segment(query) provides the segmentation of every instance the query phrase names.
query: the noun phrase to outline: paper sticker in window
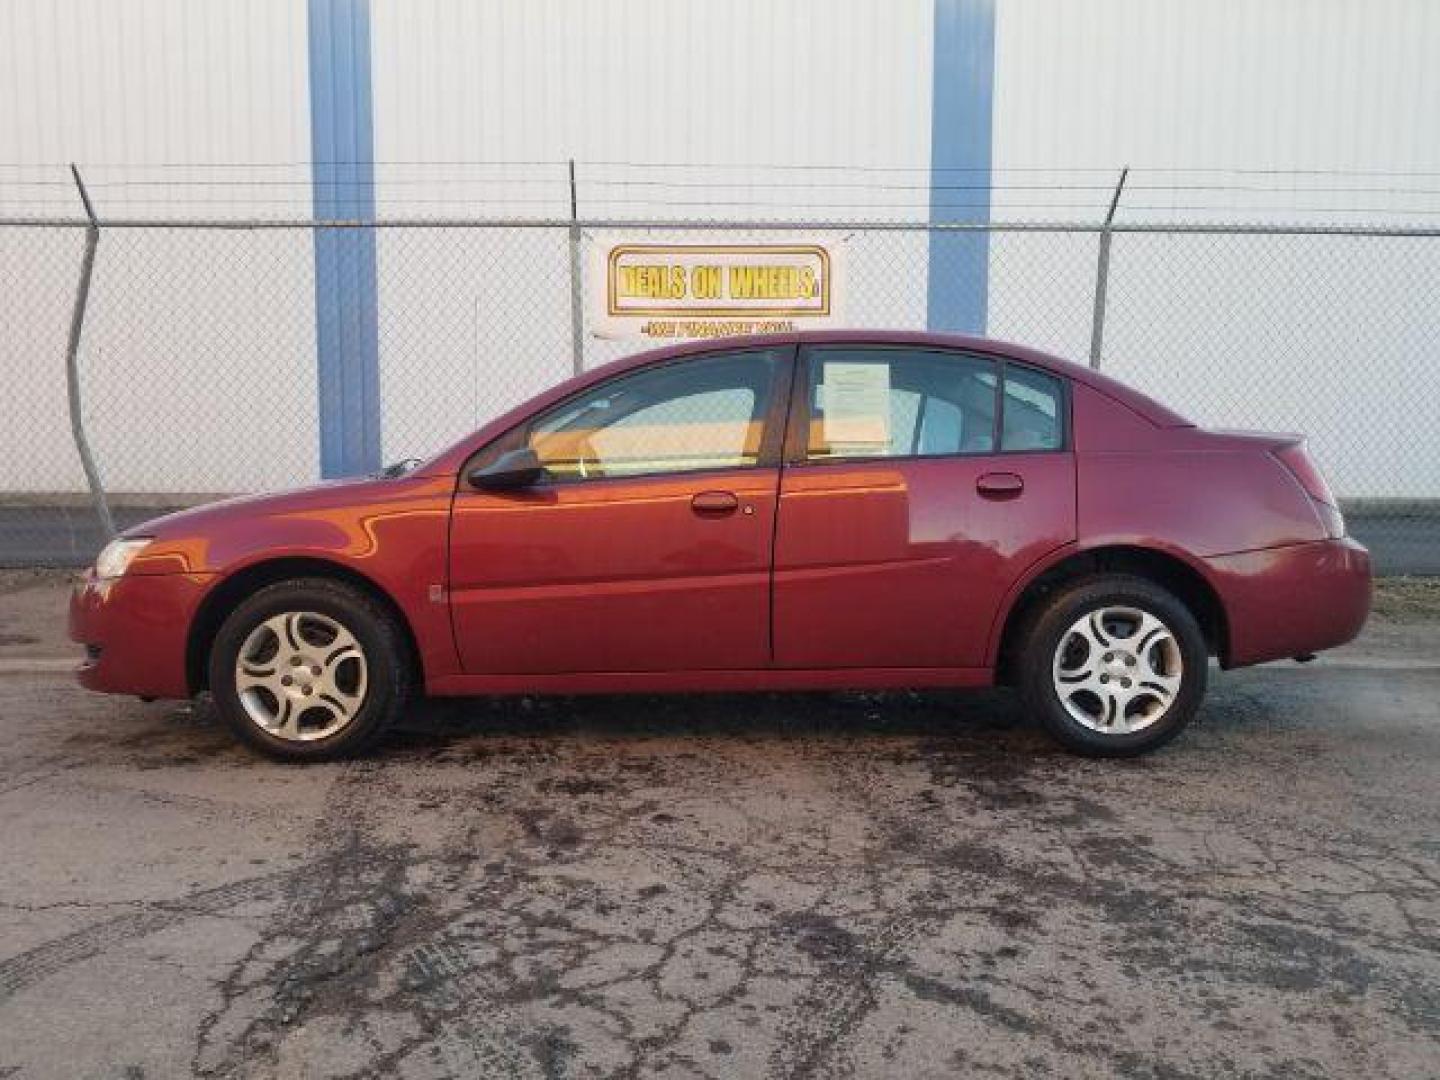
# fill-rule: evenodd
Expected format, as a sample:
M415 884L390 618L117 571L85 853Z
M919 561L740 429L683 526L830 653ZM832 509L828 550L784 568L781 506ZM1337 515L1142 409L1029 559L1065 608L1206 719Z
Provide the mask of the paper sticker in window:
M823 413L823 440L832 455L884 451L890 440L890 371L888 363L871 363L825 362L823 366L823 381L821 387L821 406Z

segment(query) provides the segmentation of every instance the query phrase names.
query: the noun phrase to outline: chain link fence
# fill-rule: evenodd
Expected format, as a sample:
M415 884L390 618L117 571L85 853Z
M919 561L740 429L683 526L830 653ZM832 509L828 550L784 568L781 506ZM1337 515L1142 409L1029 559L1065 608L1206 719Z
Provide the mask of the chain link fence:
M1207 426L1302 431L1344 502L1355 533L1374 548L1383 571L1440 573L1440 232L1362 227L1241 228L1217 225L1095 224L944 226L900 223L546 221L384 221L362 226L292 221L122 221L99 224L94 268L73 372L81 425L118 526L220 495L295 485L319 479L314 246L317 228L373 228L376 249L381 433L385 460L425 456L556 381L644 346L596 337L582 309L578 344L572 326L575 275L588 272L572 247L616 241L759 243L818 233L845 247L845 320L854 327L925 328L930 244L937 230L960 229L988 242L988 333L1084 362L1093 352L1100 367ZM72 428L66 358L90 222L0 221L0 369L0 565L77 565L91 558L104 537Z

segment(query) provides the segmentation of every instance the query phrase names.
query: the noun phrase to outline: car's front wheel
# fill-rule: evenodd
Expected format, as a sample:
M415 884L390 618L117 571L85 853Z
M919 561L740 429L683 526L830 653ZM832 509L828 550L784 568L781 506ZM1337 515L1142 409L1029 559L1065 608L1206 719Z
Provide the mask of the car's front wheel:
M390 614L370 596L344 583L321 577L279 582L258 591L234 609L218 630L209 656L209 683L219 714L242 740L272 757L294 760L318 760L352 755L370 746L403 711L410 689L410 673L404 636Z
M1074 751L1096 755L1129 756L1153 750L1178 734L1193 717L1204 695L1208 658L1205 638L1193 614L1176 596L1148 579L1114 573L1087 579L1060 591L1033 616L1020 643L1018 682L1026 705L1059 741Z

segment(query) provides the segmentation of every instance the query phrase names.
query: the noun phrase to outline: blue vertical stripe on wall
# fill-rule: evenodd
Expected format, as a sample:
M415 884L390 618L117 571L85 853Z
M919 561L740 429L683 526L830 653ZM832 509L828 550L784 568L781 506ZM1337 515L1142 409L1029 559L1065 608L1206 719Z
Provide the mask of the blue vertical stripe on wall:
M990 202L995 20L995 0L934 0L933 79L930 215L932 223L989 220ZM927 323L930 329L984 333L987 321L989 236L983 232L930 232L929 245Z
M321 475L329 478L373 471L380 465L380 416L375 232L368 228L314 229L315 284ZM328 220L369 220L374 218L373 123L369 0L308 0L308 27L313 203L315 217Z

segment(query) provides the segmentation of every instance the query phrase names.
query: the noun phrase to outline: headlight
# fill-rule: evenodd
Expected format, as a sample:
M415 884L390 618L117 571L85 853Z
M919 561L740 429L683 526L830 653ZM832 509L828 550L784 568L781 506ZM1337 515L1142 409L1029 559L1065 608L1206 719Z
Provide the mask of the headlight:
M151 537L142 538L121 538L112 541L102 550L95 562L94 569L96 577L100 579L118 578L124 574L133 560L150 542Z

